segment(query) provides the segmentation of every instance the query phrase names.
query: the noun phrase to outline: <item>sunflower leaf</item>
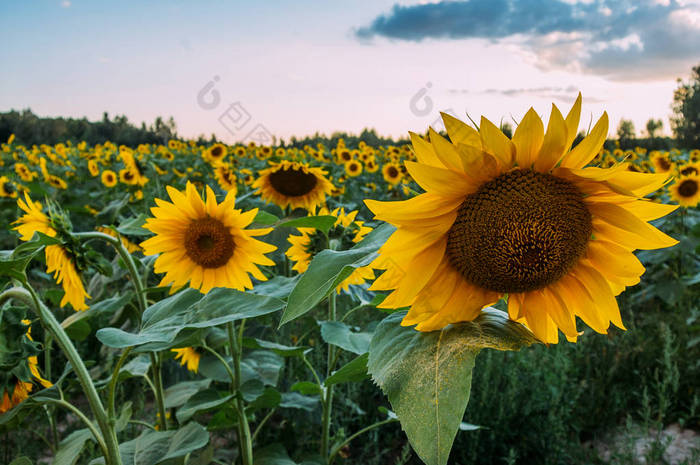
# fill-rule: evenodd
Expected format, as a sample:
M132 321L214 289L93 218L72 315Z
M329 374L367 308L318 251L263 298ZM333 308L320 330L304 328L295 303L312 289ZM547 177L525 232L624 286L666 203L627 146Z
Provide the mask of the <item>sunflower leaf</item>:
M360 242L350 249L343 251L325 250L316 255L312 260L307 270L301 277L289 296L287 305L281 319L280 326L302 316L311 310L326 297L357 268L368 265L376 256L377 251L395 230L393 226L385 224L376 228Z
M320 216L313 216L288 219L283 219L273 226L275 227L304 228L314 228L321 231L326 234L338 219L334 216L330 215L322 215Z
M285 304L279 299L251 294L223 288L217 288L204 295L194 289L188 289L156 303L145 310L143 314L141 329L138 333L131 333L115 328L103 328L97 332L98 339L107 346L117 348L142 345L150 343L172 343L180 333L187 329L199 329L208 328L239 320L268 314L280 310Z
M439 331L424 333L399 325L406 312L399 312L389 315L377 326L371 342L369 352L368 369L374 380L388 397L413 448L427 465L445 465L468 403L475 357L482 348L493 348L499 350L515 350L536 342L534 336L523 326L508 319L507 313L487 307L474 322L451 325Z

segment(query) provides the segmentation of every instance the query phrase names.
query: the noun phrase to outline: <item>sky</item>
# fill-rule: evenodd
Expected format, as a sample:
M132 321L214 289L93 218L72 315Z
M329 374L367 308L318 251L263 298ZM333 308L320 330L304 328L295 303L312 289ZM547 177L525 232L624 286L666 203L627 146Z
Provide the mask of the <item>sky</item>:
M648 118L662 118L666 135L670 133L668 119L677 78L687 79L693 66L700 64L700 0L649 0L627 1L593 0L494 0L438 1L355 0L351 2L288 0L258 2L188 1L117 2L77 0L23 2L0 0L0 111L29 108L38 115L101 118L103 112L126 115L130 121L151 123L158 115L175 118L180 136L214 135L228 142L344 131L357 133L369 126L381 134L397 137L439 126L439 111L445 111L463 119L485 116L495 122L507 121L514 126L531 106L546 120L554 102L565 114L579 91L583 94L582 130L607 110L613 135L621 118L631 119L641 135Z

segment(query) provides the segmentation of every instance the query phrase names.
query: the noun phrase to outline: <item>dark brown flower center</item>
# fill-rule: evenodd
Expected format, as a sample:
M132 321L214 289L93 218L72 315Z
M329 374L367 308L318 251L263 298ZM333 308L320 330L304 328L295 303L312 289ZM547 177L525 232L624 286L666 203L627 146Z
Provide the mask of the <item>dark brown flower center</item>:
M223 152L222 148L220 146L216 146L212 148L211 152L211 156L215 157L217 158L221 156Z
M678 188L679 195L685 198L689 198L694 196L698 191L698 181L691 179L687 179L682 181Z
M691 175L698 174L698 170L696 167L692 166L686 166L679 171L682 176L687 176Z
M313 191L318 181L314 174L305 172L301 169L290 168L286 169L281 169L269 175L269 181L273 188L280 193L286 196L293 197L305 195Z
M460 207L457 217L448 234L447 253L450 262L469 282L490 290L504 293L525 292L543 288L557 281L565 275L584 253L592 232L591 216L578 189L569 182L551 175L528 170L516 170L504 174L485 184L475 193L468 196Z
M190 259L199 265L205 268L217 268L225 265L232 256L235 248L235 244L233 238L228 229L224 226L222 222L214 218L207 217L191 221L185 233L185 246L186 252Z
M388 168L387 173L390 178L394 178L398 176L399 175L399 171L394 167L392 166Z
M671 166L669 161L665 158L661 157L657 159L657 163L661 170L666 171L670 170Z

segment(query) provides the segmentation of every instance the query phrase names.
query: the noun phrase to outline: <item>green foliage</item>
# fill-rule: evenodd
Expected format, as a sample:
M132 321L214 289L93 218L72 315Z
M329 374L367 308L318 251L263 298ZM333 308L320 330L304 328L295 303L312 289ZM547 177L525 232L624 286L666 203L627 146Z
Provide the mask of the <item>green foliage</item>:
M673 116L671 119L672 128L675 136L682 145L686 147L693 148L700 146L700 64L692 69L690 80L688 82L684 82L679 79L677 88L674 92L673 105Z
M369 354L368 369L374 380L388 397L413 448L427 465L443 465L447 464L452 445L461 423L469 398L475 357L482 348L494 348L500 350L515 350L536 342L534 336L523 326L508 319L507 315L495 309L487 309L473 322L449 326L441 331L423 333L399 325L406 312L398 312L388 316L378 326L372 339Z

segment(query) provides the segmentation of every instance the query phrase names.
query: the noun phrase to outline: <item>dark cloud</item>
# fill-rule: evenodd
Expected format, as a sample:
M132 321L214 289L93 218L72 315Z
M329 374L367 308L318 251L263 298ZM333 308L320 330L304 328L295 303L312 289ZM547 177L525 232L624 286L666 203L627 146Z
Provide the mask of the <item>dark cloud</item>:
M395 5L388 14L377 16L370 25L355 30L356 37L366 40L379 36L397 40L416 41L427 39L461 39L480 38L496 42L517 40L517 44L534 56L536 65L544 69L564 68L604 75L614 78L644 79L650 77L667 77L687 72L690 66L700 59L700 5L696 2L677 0L647 0L631 1L597 0L573 3L559 0L470 0L466 1L451 1L407 6Z

